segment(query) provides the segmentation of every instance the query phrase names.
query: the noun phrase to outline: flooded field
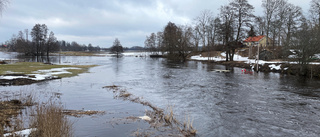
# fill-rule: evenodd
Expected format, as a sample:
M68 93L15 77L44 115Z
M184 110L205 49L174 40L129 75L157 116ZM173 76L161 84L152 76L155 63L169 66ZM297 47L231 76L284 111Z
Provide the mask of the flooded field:
M133 118L146 115L146 110L153 110L149 106L127 100L116 98L114 92L102 87L114 85L119 86L140 99L153 105L160 109L166 110L171 107L177 120L182 121L189 119L193 120L193 126L197 131L197 136L247 136L302 136L311 137L320 135L320 81L291 76L281 75L277 73L263 73L243 74L240 68L228 68L224 66L191 61L184 63L171 62L164 59L155 59L142 57L128 56L117 58L106 56L87 57L75 56L62 56L61 59L52 56L53 63L77 65L100 65L90 69L88 73L84 73L74 77L48 81L22 86L12 86L0 87L0 91L2 95L9 92L18 92L22 90L38 93L58 93L61 101L68 110L85 110L104 111L104 114L78 117L69 117L74 123L74 136L133 136L137 133L145 132L152 136L157 135L169 135L172 131L158 131L151 127L147 121ZM220 70L231 69L229 73L215 72L216 68ZM0 55L4 58L13 58L8 55Z

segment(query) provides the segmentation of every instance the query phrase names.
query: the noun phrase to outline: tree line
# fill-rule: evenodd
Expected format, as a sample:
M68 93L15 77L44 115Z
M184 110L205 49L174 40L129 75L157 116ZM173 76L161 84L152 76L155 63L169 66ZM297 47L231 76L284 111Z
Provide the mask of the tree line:
M32 28L30 34L28 29L26 29L23 31L19 31L17 35L14 34L11 39L5 42L9 50L10 51L22 53L28 56L49 56L49 53L60 51L99 51L102 49L98 46L92 46L92 44L88 44L88 46L84 44L78 44L78 43L74 41L70 43L63 40L59 41L57 39L52 31L49 32L49 31L48 27L44 24L34 24L36 25ZM32 37L30 38L29 39L29 34Z
M216 16L209 10L202 11L200 15L196 17L191 25L178 25L170 21L164 28L164 29L156 33L152 33L146 37L145 44L145 48L156 53L167 53L169 57L171 56L175 58L184 59L192 52L189 51L210 51L220 49L226 52L226 61L233 61L234 54L236 49L243 46L241 42L246 38L250 36L264 35L272 40L272 42L268 42L267 45L273 47L277 46L282 48L283 55L282 58L288 58L288 51L294 49L301 64L307 63L314 54L320 52L319 44L320 36L320 30L319 26L320 20L320 0L312 0L308 15L304 15L301 7L292 4L286 0L262 0L263 16L258 16L254 15L254 7L245 0L233 0L228 4L220 7L220 13Z

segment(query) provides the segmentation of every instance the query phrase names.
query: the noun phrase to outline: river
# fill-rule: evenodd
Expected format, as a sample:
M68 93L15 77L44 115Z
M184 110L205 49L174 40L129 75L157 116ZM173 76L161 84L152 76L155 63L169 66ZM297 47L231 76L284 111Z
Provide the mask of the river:
M60 99L67 109L83 110L93 110L106 111L104 115L85 116L80 118L68 117L74 124L74 136L129 136L139 129L147 129L150 125L142 120L134 122L122 121L118 119L134 116L143 116L149 107L128 101L114 98L114 94L103 86L118 85L134 95L160 108L165 109L172 105L175 116L182 121L187 117L193 118L193 126L197 131L197 136L205 137L212 136L220 137L233 136L243 136L247 137L254 136L295 136L314 137L320 135L320 81L293 76L283 75L276 73L263 73L243 74L240 68L226 68L226 66L190 61L183 63L171 62L164 59L155 59L142 57L128 56L116 58L110 56L96 57L81 57L63 56L60 61L64 64L74 64L83 65L94 64L99 66L91 68L89 72L74 77L48 81L24 86L13 86L1 87L0 92L4 91L17 92L23 90L30 90L37 93L52 92L61 94ZM214 71L216 69L231 69L231 73L222 73ZM51 59L57 63L59 59Z

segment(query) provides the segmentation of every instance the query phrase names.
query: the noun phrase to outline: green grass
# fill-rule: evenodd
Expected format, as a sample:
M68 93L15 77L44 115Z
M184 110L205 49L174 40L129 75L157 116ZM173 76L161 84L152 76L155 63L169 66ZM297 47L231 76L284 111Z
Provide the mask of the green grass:
M35 74L35 71L40 70L47 70L55 68L75 67L81 69L69 69L65 70L71 72L71 74L64 74L56 75L62 78L65 77L69 77L78 75L78 74L87 72L89 68L96 66L97 65L55 65L45 64L37 62L17 62L19 63L10 64L6 64L0 65L0 75L11 74Z

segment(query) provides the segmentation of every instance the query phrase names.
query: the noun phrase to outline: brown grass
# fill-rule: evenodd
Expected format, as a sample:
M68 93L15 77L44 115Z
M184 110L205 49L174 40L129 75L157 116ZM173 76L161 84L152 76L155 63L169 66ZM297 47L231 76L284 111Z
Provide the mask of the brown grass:
M69 137L73 136L73 132L72 127L73 123L71 123L63 113L63 107L57 103L50 101L48 102L50 103L39 105L37 106L34 112L36 113L34 117L31 118L31 127L35 127L37 130L31 133L30 137Z
M89 116L99 114L105 114L105 112L103 111L99 111L87 110L89 111L81 110L63 110L63 114L76 117L80 117L85 115Z
M66 51L64 52L60 52L61 55L68 56L104 56L100 54L104 52L90 52L76 51ZM59 54L58 52L57 54Z
M23 130L27 128L37 129L32 131L30 137L54 137L58 136L67 137L72 136L73 132L72 131L72 123L68 121L67 117L62 113L63 107L57 102L47 101L50 103L35 103L36 101L35 94L32 92L27 93L19 92L5 97L6 100L2 99L4 101L0 101L0 136L4 135L4 134L8 133L12 136L21 136L15 132ZM23 111L21 111L27 107L30 108ZM48 100L55 100L52 97Z

